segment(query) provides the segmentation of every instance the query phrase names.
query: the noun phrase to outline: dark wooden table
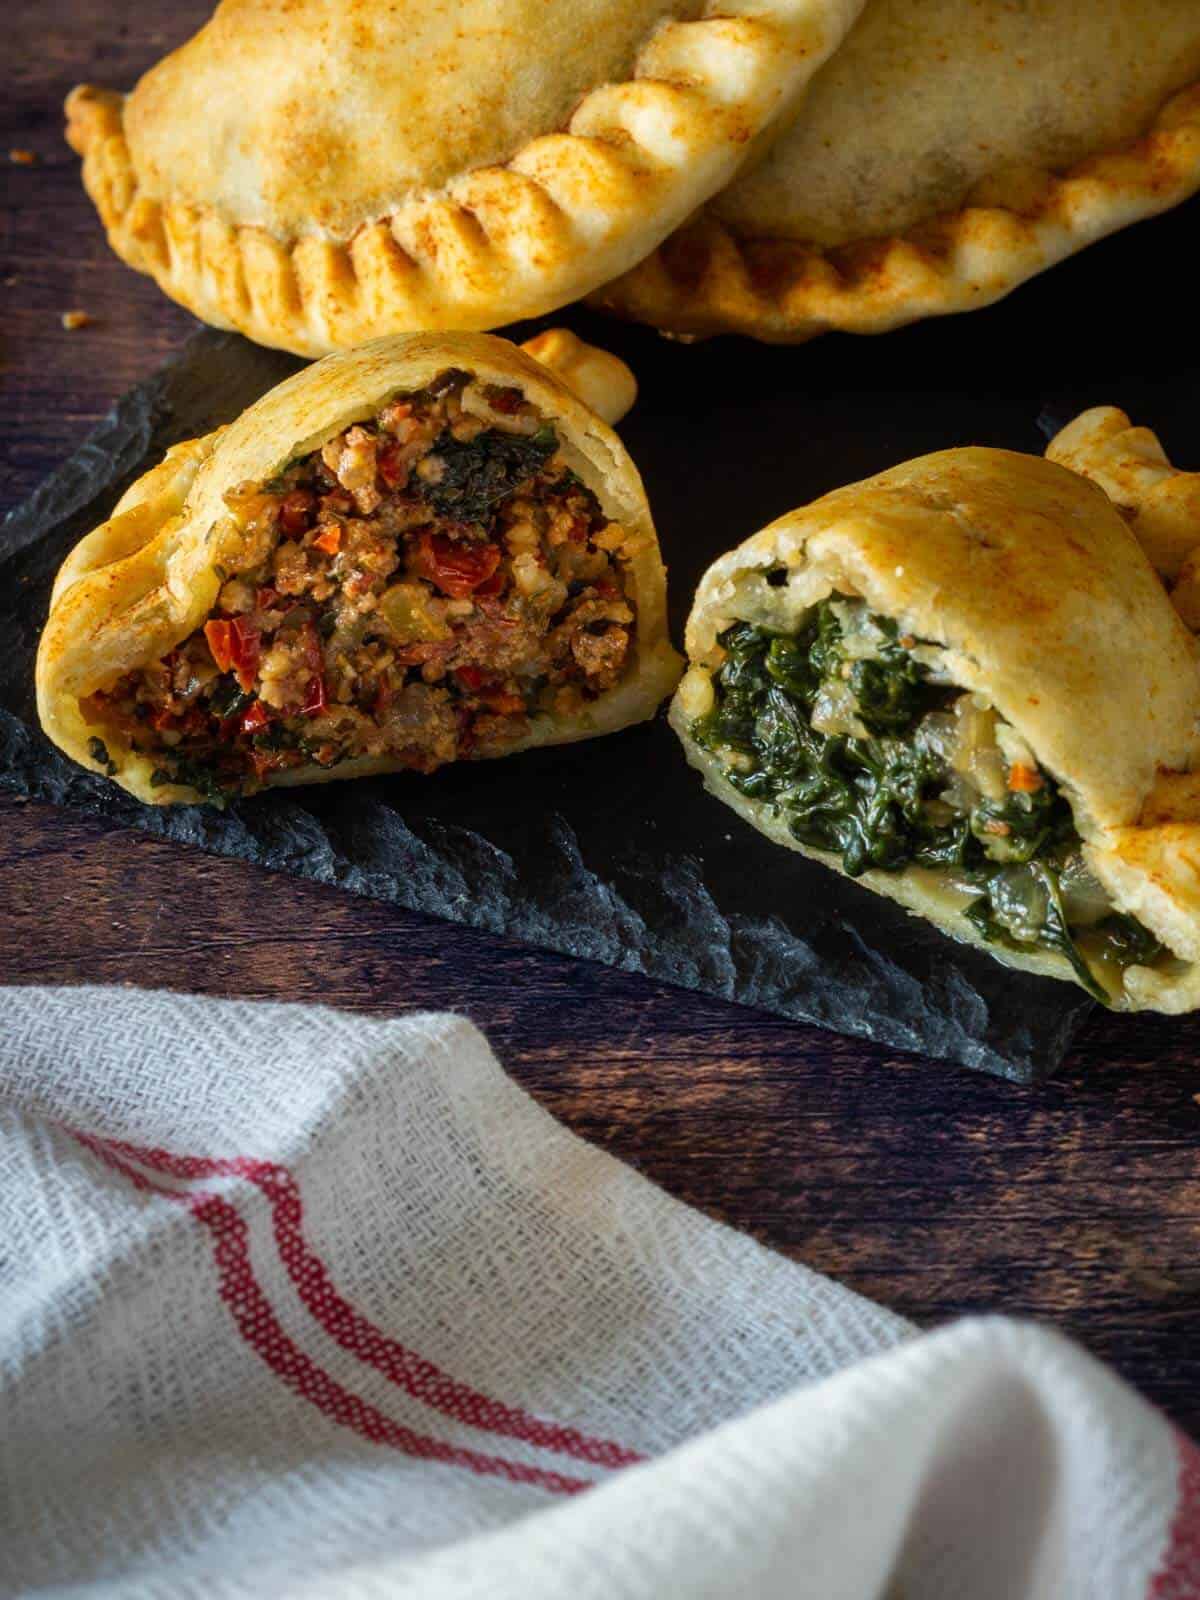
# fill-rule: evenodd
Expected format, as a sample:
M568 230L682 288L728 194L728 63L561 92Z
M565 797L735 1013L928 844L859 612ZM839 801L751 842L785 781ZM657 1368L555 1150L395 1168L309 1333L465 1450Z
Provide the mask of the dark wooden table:
M7 804L0 819L0 982L168 985L212 994L311 1000L375 1012L452 1007L477 1020L517 1079L572 1128L629 1161L672 1192L928 1326L964 1312L1000 1311L1052 1321L1119 1369L1183 1425L1200 1434L1200 1033L1198 1022L1096 1016L1058 1080L1032 1091L519 946L126 833L39 805ZM134 14L116 0L55 0L10 14L2 158L10 148L35 152L36 165L4 164L2 503L11 506L77 442L120 393L175 351L195 324L109 254L61 135L61 99L80 78L124 86L204 17L205 4L149 0ZM59 318L71 308L88 312L92 326L65 332Z

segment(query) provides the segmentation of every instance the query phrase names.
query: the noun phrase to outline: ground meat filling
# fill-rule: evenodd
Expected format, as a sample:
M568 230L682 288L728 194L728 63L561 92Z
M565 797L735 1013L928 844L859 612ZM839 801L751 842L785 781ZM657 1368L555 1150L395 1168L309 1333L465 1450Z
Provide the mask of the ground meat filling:
M618 683L628 666L635 613L625 573L633 542L565 463L555 431L515 388L491 386L452 370L420 392L394 397L372 421L353 425L264 485L242 485L225 498L249 536L249 559L237 573L224 573L217 608L205 625L159 662L126 676L87 707L94 719L127 732L132 747L158 759L154 783L186 783L213 797L257 788L271 772L314 763L328 768L355 757L384 757L425 773L453 760L494 754L523 737L536 714L570 715Z

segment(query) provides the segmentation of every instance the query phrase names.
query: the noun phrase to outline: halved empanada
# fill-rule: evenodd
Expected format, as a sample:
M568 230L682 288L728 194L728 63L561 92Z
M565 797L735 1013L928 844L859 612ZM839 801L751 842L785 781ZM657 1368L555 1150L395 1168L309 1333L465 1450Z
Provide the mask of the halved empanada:
M871 0L841 49L815 78L794 124L759 167L740 178L644 263L594 297L600 305L680 333L744 332L772 341L799 341L829 329L876 333L922 317L985 306L1040 270L1117 228L1170 207L1200 188L1200 6L1190 0Z
M317 355L400 330L492 327L557 308L629 268L731 178L841 40L863 0L759 0L730 8L708 0L412 0L400 6L373 0L223 0L207 27L145 75L128 98L92 88L77 88L67 102L69 140L84 157L84 180L118 254L206 321L302 354Z
M640 477L614 432L546 368L503 339L466 334L397 336L319 362L278 386L226 428L176 447L126 494L109 521L80 542L58 576L36 666L39 713L47 733L67 753L151 804L214 799L270 785L308 783L490 757L613 731L651 716L678 677L679 663L666 634L664 570Z
M1122 519L1096 485L1041 458L996 450L963 448L919 458L791 512L716 562L700 584L686 632L690 666L672 705L671 722L710 789L772 840L819 859L1014 966L1078 982L1118 1006L1181 1010L1200 1004L1200 849L1171 867L1190 884L1166 901L1156 860L1166 840L1153 809L1164 781L1200 761L1200 666L1196 646Z

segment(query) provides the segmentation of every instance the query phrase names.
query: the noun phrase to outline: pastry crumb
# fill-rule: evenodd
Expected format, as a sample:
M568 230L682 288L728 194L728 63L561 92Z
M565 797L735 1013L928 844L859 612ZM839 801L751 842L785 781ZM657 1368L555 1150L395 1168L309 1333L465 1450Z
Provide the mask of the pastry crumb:
M95 319L88 313L81 309L72 309L62 313L61 320L62 326L65 330L72 331L92 325Z
M8 153L10 163L21 165L30 166L37 164L38 158L34 151L24 148L11 148Z

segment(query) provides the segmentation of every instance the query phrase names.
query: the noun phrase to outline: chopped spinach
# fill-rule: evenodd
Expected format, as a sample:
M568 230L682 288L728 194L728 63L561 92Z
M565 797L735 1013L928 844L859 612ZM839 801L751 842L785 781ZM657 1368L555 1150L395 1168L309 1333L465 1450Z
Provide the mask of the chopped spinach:
M751 624L735 623L720 638L726 657L714 677L715 701L710 713L692 723L692 738L722 756L727 782L749 798L770 804L802 844L837 855L851 877L873 868L895 872L911 864L952 870L956 882L980 891L965 913L985 939L1015 949L1036 946L1062 953L1092 995L1108 1000L1079 947L1078 939L1123 966L1156 958L1159 944L1135 919L1114 913L1089 929L1071 929L1059 879L1070 861L1078 865L1079 840L1068 803L1048 775L1034 792L1010 792L1001 803L981 798L966 815L942 799L953 774L929 741L912 737L927 712L941 708L958 693L932 682L889 618L869 618L878 638L874 655L856 659L849 656L834 597L815 606L796 635L785 636ZM821 733L811 725L814 701L829 686L849 686L857 722L869 735Z
M1010 792L1003 803L983 799L971 810L970 829L989 860L1012 863L1026 863L1038 856L1048 844L1069 836L1074 837L1074 828L1069 806L1053 783L1047 779L1038 790L1031 792Z
M441 515L461 522L487 524L495 507L541 470L557 448L558 440L553 428L546 426L530 437L489 430L468 441L460 441L445 433L434 448L443 470L436 482L413 477L411 490Z
M298 742L298 734L277 722L271 724L262 731L253 735L251 742L255 749L271 752L295 748Z
M978 878L985 892L967 908L965 914L986 941L1019 951L1035 945L1064 956L1083 985L1096 999L1107 1004L1109 997L1082 955L1068 922L1062 900L1059 870L1050 862L1032 861L1017 871L1029 875L1037 892L1031 899L1021 893L1013 873L1003 869Z
M194 788L205 800L222 807L239 786L235 783L223 782L215 768L195 759L166 752L163 759L170 764L155 769L150 776L151 787L159 787L167 783Z
M111 758L104 742L98 737L91 737L88 742L88 752L92 759L102 766L107 774L111 776L118 771L117 763Z
M106 746L99 737L91 737L88 742L88 752L92 759L102 765L107 764L109 758Z
M238 716L251 704L255 697L252 692L242 690L235 677L231 673L224 678L210 696L210 707L217 716L225 720Z
M1130 915L1114 912L1098 923L1092 931L1106 953L1123 967L1130 964L1149 965L1165 953L1165 947L1147 928Z
M930 863L959 858L965 848L965 827L945 837L925 820L925 804L946 777L942 763L928 752L904 740L821 734L810 726L811 703L823 683L835 677L854 686L853 677L841 677L846 662L840 624L830 603L818 606L798 636L787 638L747 624L737 623L721 637L727 655L716 681L718 696L713 711L693 727L693 737L708 748L732 750L739 759L726 775L732 784L751 798L768 800L786 815L794 835L803 843L841 855L846 871L855 876L873 866L895 870L917 858ZM892 660L876 663L882 670L871 688L877 705L886 706L884 721L901 724L901 706L907 701L902 730L908 732L923 710L936 703L916 662ZM894 690L883 685L888 674L899 682Z

